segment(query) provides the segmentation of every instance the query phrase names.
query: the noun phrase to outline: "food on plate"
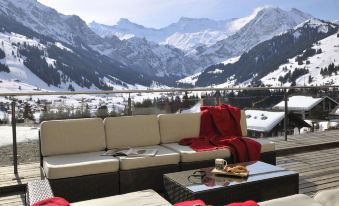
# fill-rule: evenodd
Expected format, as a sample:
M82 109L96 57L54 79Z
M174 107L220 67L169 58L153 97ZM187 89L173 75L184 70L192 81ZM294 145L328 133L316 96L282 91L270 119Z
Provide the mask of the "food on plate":
M224 171L231 173L247 173L248 171L246 167L241 165L236 165L238 166L226 166L224 167Z

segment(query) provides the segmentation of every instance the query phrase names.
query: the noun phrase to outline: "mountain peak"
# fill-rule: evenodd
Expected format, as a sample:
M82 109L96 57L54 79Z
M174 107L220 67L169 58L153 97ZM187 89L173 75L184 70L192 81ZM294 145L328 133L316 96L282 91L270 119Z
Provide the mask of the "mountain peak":
M313 27L311 28L321 27L325 27L323 26L327 27L330 26L334 28L335 26L337 26L332 23L328 22L315 18L310 18L312 19L309 19L302 23L296 26L295 29L307 27Z
M120 18L117 23L117 25L125 25L134 24L132 25L136 24L132 22L128 19L126 18Z

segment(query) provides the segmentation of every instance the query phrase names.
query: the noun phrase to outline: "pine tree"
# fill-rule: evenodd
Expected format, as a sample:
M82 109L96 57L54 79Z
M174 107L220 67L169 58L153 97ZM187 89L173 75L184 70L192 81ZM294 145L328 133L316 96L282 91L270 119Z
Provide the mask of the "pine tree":
M6 57L6 56L5 52L1 49L0 50L0 59L2 59ZM2 41L2 43L3 43L3 42Z
M25 103L23 114L23 118L25 119L34 120L34 116L31 108L31 107L32 106L27 103Z
M106 105L102 105L98 107L96 114L96 116L101 118L103 119L109 116L108 109Z
M90 118L91 116L90 109L88 104L85 104L84 109L82 113L82 117L86 118Z

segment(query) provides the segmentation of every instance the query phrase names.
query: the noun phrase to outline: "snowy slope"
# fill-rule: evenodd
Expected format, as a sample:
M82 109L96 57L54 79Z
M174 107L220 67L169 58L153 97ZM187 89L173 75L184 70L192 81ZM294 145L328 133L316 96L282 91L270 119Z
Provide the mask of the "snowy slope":
M217 42L213 45L209 46L199 47L198 48L195 53L198 56L203 59L207 59L211 62L218 63L222 62L232 57L238 56L247 51L256 45L277 35L287 30L292 28L308 19L312 18L312 16L304 13L296 9L293 9L289 11L286 11L279 8L270 7L266 7L259 10L256 10L241 28L237 32L223 40Z
M41 44L36 40L30 39L24 36L18 34L8 33L0 33L0 40L1 44L0 48L5 52L6 58L0 60L1 63L9 66L10 73L0 72L0 79L3 83L0 83L1 88L4 88L8 90L8 92L16 90L21 87L23 91L28 90L32 90L37 88L46 89L58 89L52 85L52 88L50 87L43 81L28 69L23 63L24 59L16 56L18 52L17 47L12 45L12 43L18 43L23 44L25 43L32 46L36 46L40 48L44 48L45 46ZM65 85L62 85L61 88L67 90L67 88L62 87ZM14 53L14 55L11 54Z
M61 91L67 91L71 84L76 91L89 90L98 90L97 86L93 85L87 88L79 85L61 71L58 71L60 75L65 77L59 85L48 84L23 64L26 57L19 53L19 45L35 46L46 53L40 58L45 58L46 63L54 68L55 68L56 60L49 57L46 44L42 44L39 39L33 39L16 33L0 32L0 49L5 52L6 58L0 59L0 63L8 66L10 71L9 73L4 72L0 72L0 88L1 92L24 92L40 90ZM136 88L134 85L124 82L113 76L109 76L101 78L102 83L106 84L106 85L115 89ZM63 51L72 53L75 51L56 41L55 46L63 50ZM116 83L120 81L120 85ZM48 45L52 44L50 41Z
M298 62L295 61L296 57L294 57L288 60L288 63L282 65L276 70L261 79L261 80L265 85L280 86L282 83L278 81L278 77L286 75L289 71L293 72L297 68L305 68L309 70L309 73L302 76L296 80L296 85L322 85L331 83L332 84L339 85L339 76L337 75L323 77L320 73L321 69L329 66L329 64L334 63L334 65L339 65L339 38L336 36L339 34L334 34L320 41L311 48L316 49L321 49L323 53L317 54L308 58L309 64L306 64L305 60L302 65L298 65ZM309 81L309 76L313 77L310 83ZM284 85L289 85L292 83L288 82ZM284 70L285 66L288 70Z

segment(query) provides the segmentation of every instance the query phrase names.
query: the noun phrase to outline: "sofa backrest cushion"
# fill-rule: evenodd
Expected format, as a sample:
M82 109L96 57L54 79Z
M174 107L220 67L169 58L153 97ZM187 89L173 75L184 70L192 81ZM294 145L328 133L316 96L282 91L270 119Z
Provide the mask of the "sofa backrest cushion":
M156 145L160 143L160 138L158 120L156 115L142 115L138 116L111 117L105 119L104 121L106 137L107 148L110 149L119 148L138 147Z
M159 120L160 134L161 138L161 142L162 144L178 142L182 139L184 138L193 137L198 137L200 132L200 126L201 114L200 112L198 113L192 113L170 114L161 114L158 116Z
M243 136L247 136L247 128L246 115L244 110L241 110L241 119L240 121L242 133Z
M160 133L161 139L161 143L164 144L178 142L183 138L192 137L198 137L200 132L201 112L197 113L192 113L170 114L161 114L158 116L159 120ZM243 137L247 135L247 131L246 116L244 111L241 111L241 118L240 122Z
M40 133L41 139L41 151L43 156L49 156L67 154L72 154L90 152L100 151L106 148L104 127L102 119L98 118L86 118L88 119L64 120L58 120L46 121L41 123L41 129Z

